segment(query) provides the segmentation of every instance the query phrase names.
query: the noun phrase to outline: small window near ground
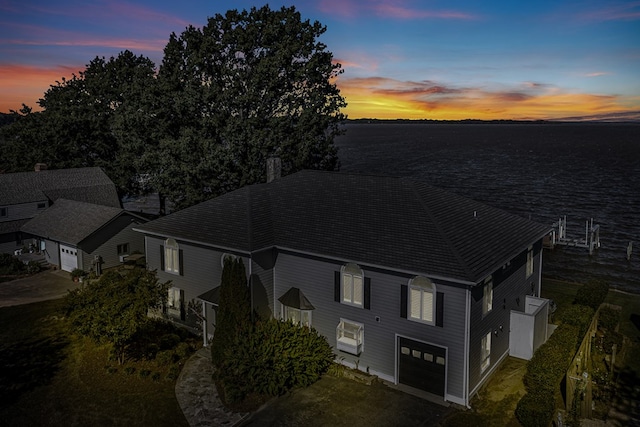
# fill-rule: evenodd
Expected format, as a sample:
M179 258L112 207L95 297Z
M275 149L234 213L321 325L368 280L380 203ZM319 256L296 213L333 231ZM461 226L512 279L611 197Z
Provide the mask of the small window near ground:
M351 354L358 355L363 352L364 332L364 327L362 324L343 319L342 318L336 329L337 349Z
M117 245L117 254L120 255L128 255L129 253L129 244L127 243L123 243L125 244L121 244Z
M482 338L481 349L481 372L483 372L487 369L490 364L491 342L491 332L489 332Z
M182 319L183 317L183 291L179 288L175 287L171 287L168 291L167 308L167 314L171 317Z

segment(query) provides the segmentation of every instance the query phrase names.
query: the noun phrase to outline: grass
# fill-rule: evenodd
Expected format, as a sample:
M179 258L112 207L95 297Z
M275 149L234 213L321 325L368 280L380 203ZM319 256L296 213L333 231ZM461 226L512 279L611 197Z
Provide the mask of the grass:
M175 368L168 366L161 368L152 362L144 360L130 362L121 366L108 361L108 346L99 346L87 339L77 337L70 333L63 318L59 314L62 300L48 301L0 309L0 364L4 369L0 370L0 418L4 425L72 426L97 425L159 425L188 426L175 397ZM149 371L149 375L143 377L138 372Z

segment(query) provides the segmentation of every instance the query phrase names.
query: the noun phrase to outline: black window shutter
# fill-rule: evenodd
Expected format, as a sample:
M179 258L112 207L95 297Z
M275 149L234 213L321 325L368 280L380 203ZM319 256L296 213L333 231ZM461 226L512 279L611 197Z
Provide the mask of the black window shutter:
M371 283L371 279L365 277L364 280L364 309L370 309L370 297Z
M340 302L340 272L335 270L334 275L334 299L336 302Z
M406 285L401 285L401 298L400 305L401 303L400 312L401 317L406 319L407 317L408 294L408 286Z
M444 307L444 293L441 292L437 292L436 299L436 326L443 327Z
M162 245L160 245L160 268L163 272L165 269L165 255L164 246Z
M184 275L183 268L183 250L181 249L179 249L179 275L183 276Z
M186 311L185 300L184 302L185 297L184 290L182 289L180 289L180 318L181 320L185 320L186 318Z

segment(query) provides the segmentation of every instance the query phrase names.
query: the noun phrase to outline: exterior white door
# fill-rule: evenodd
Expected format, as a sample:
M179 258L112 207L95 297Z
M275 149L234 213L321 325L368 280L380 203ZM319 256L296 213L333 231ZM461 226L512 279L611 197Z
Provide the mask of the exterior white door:
M60 245L60 261L62 270L70 272L74 269L78 267L77 248L72 247L63 245Z

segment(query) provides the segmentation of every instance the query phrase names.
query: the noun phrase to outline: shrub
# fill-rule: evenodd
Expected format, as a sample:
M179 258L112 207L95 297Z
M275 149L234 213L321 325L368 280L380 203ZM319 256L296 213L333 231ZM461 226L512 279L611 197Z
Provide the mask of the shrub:
M176 365L172 365L169 369L167 374L166 379L170 381L175 380L179 377L180 371L180 367Z
M128 366L126 367L125 367L124 371L127 375L131 375L136 372L136 368L132 366Z
M80 278L88 275L88 273L83 270L79 268L74 268L70 273L71 279L75 281Z
M158 372L154 372L151 376L152 381L156 382L160 380L161 376L162 375Z
M614 331L616 327L619 322L620 317L620 313L619 311L607 306L603 306L600 310L598 321L598 327L607 330Z
M613 350L613 346L616 345L619 352L619 350L623 341L623 337L620 333L613 331L608 331L603 338L603 351L608 354L612 354Z
M155 359L158 364L164 366L174 363L176 360L176 356L174 351L172 350L165 350L158 352Z
M23 273L26 269L25 264L21 262L18 258L10 254L4 253L0 253L0 274L7 275L13 275Z
M576 350L578 339L578 330L576 326L566 324L562 324L556 330L546 343L541 346L535 353L531 360L527 363L527 369L523 381L528 392L535 392L546 393L552 395L560 382L566 371Z
M169 333L171 334L166 334L161 337L160 342L160 349L163 350L173 349L177 344L181 342L181 340L180 336L174 333Z
M237 338L225 353L222 363L216 367L214 377L220 395L227 404L240 402L250 395L273 396L281 395L293 387L305 387L317 381L328 369L334 358L331 348L326 339L315 330L274 319L260 322L245 336Z
M594 311L591 307L583 305L572 305L563 312L560 320L565 323L578 327L578 343L581 342L593 319Z
M181 342L176 346L175 351L175 353L178 358L183 359L189 357L193 352L193 350L189 343L185 342Z
M147 369L143 369L139 371L139 374L140 378L147 378L151 373L151 371Z
M515 412L516 417L523 427L547 427L553 417L555 406L554 394L539 393L535 392L525 394L522 399L518 402Z
M146 358L150 360L156 358L156 356L160 349L158 345L154 343L150 343L146 346L145 350Z
M39 262L35 261L29 261L26 267L26 270L28 274L35 274L41 271L41 265Z
M595 312L604 301L607 295L610 286L604 282L596 280L591 280L580 288L577 293L574 302L574 304L582 305L591 307Z

